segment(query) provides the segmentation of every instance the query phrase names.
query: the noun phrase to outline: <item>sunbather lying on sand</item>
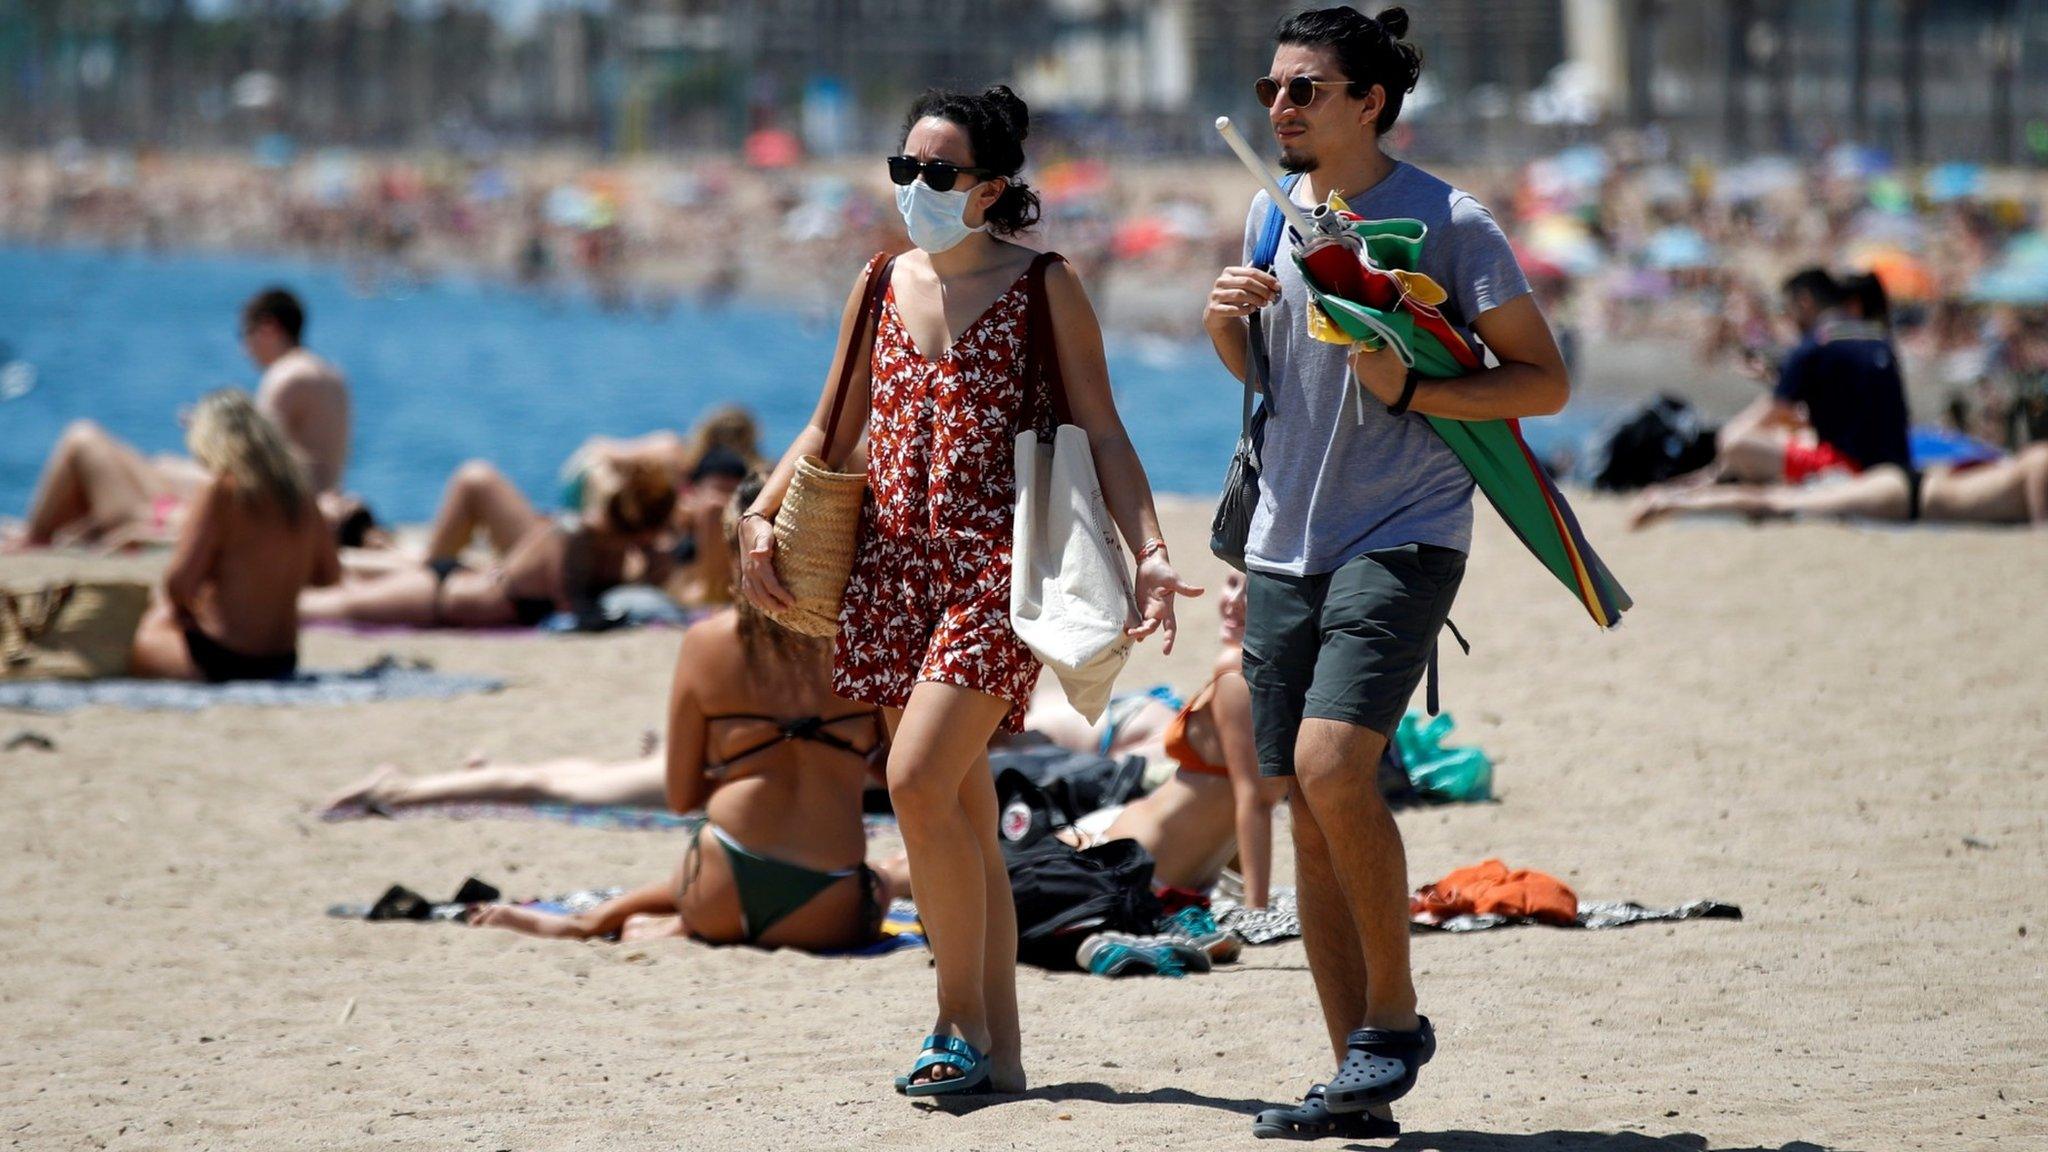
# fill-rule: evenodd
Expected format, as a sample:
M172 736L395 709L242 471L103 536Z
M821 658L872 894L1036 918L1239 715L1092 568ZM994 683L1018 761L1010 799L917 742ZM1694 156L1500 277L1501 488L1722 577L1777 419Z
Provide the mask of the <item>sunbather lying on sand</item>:
M2011 458L1965 467L1935 466L1917 474L1893 465L1880 465L1854 476L1799 487L1727 485L1652 491L1637 502L1630 523L1637 529L1674 515L1733 514L1760 520L1801 516L1846 518L1898 522L2048 525L2048 444L2034 444Z
M649 569L648 549L666 526L677 499L673 480L661 466L636 462L596 467L590 481L592 493L582 516L563 522L542 515L498 472L484 461L471 461L452 477L432 529L425 565L404 564L359 576L336 588L307 593L299 606L305 619L423 627L483 627L537 624L560 610L595 619L599 595L629 579L636 561L641 572ZM486 535L499 562L487 571L468 569L457 559L480 528Z

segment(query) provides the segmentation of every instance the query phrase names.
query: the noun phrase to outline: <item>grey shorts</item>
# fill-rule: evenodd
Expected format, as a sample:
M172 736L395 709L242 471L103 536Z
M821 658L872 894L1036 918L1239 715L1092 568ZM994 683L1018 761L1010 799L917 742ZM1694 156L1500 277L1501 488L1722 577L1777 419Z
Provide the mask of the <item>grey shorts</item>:
M1293 776L1296 734L1304 717L1335 720L1389 735L1397 725L1424 674L1462 578L1466 557L1461 551L1430 545L1406 545L1365 553L1331 573L1300 577L1251 572L1247 576L1247 618L1242 668L1251 693L1260 769L1263 776Z

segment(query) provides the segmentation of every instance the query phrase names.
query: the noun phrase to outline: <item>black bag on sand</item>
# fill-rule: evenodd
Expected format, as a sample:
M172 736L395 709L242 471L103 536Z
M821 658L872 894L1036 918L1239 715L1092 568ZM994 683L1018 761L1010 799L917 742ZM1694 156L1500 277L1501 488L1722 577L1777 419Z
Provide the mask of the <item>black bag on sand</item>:
M999 801L1007 797L1002 781L1006 773L1013 772L1041 788L1061 817L1054 824L1061 827L1088 813L1129 801L1143 792L1144 758L1136 756L1110 757L1071 751L1048 742L1016 743L989 752L991 771L996 775Z
M1082 940L1099 931L1152 933L1163 909L1151 888L1155 861L1136 840L1119 840L1081 851L1049 837L1031 846L1013 851L1007 842L1004 846L1019 928L1019 961L1057 971L1077 970L1076 952Z
M1716 453L1714 430L1703 423L1688 401L1662 394L1609 425L1601 432L1584 469L1584 480L1598 490L1618 492L1634 491L1696 470L1712 462Z

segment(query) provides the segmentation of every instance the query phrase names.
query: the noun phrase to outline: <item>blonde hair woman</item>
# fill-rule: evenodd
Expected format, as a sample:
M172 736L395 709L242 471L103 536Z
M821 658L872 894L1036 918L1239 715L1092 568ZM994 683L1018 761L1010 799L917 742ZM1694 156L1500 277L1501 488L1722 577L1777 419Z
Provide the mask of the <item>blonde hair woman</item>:
M159 588L134 640L130 670L136 676L212 681L288 678L297 672L298 596L307 585L333 584L341 574L333 540L320 515L308 477L279 430L240 391L222 390L204 396L190 417L186 444L208 476L194 497Z

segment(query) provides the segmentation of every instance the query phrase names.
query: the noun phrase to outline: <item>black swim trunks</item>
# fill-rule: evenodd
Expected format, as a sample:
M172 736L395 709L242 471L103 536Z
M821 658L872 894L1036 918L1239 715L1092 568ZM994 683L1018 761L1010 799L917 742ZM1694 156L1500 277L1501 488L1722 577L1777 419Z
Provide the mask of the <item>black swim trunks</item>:
M252 656L231 649L219 643L196 626L186 626L184 636L190 657L205 679L211 683L252 680L289 680L297 674L297 651L277 655Z

